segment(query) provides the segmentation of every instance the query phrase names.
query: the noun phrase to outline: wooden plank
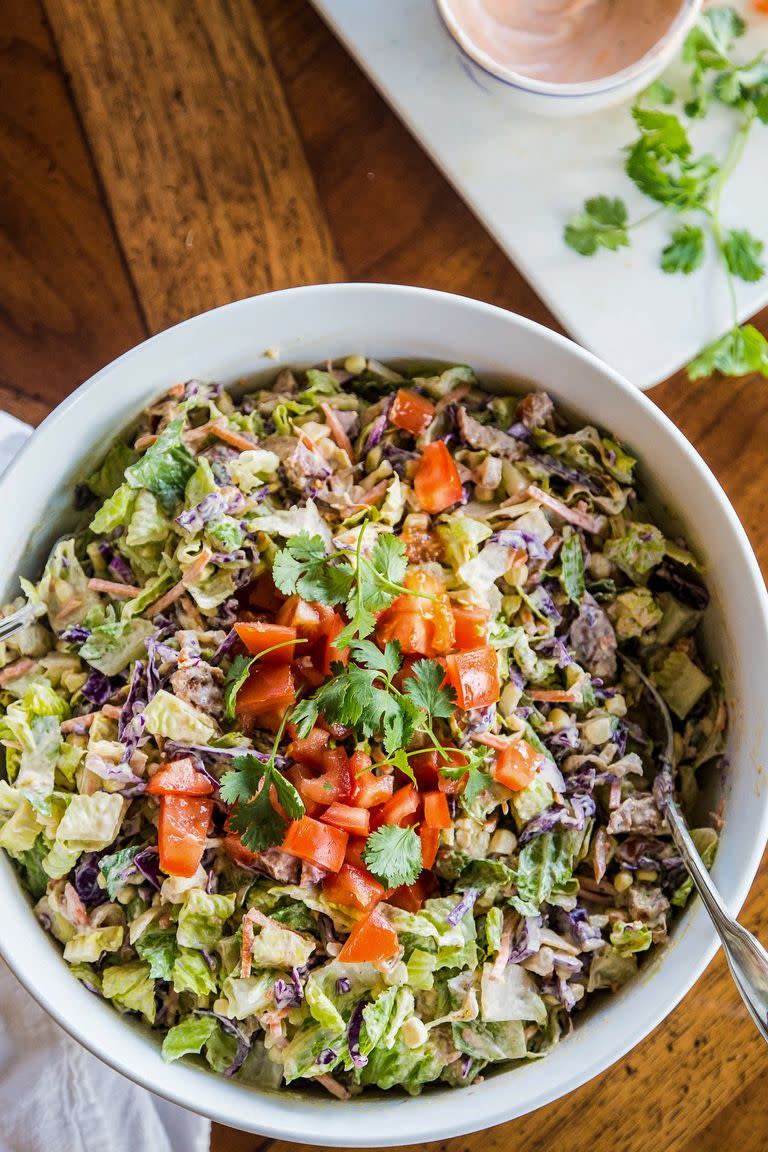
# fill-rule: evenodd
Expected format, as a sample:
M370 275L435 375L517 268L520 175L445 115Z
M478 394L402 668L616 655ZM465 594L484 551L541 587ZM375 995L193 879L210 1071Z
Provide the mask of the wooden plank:
M269 34L272 51L290 99L322 201L350 278L421 285L472 295L525 314L556 329L557 322L449 185L305 0L260 0L259 7Z
M72 102L38 0L5 0L0 35L0 88L6 95L0 133L0 406L35 424L80 381L144 337L144 329L105 209Z
M151 329L156 330L197 312L249 294L300 283L339 279L342 271L285 98L273 66L259 13L250 0L171 0L154 4L115 0L46 0L46 7L83 116L121 242Z

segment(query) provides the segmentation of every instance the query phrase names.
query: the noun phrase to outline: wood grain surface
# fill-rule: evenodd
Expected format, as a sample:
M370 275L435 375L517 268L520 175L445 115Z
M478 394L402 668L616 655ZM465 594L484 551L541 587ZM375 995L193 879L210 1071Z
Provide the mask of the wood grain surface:
M4 0L0 14L0 405L35 423L90 373L149 332L226 301L275 287L346 278L423 284L487 299L557 328L547 310L403 128L304 0ZM719 956L678 1009L622 1062L564 1100L523 1119L487 1132L430 1146L452 1152L542 1152L556 1146L572 1152L647 1152L650 1143L663 1152L765 1152L768 1132L762 1093L768 1062ZM763 380L687 382L682 373L649 393L698 447L739 511L765 572L768 564L768 436L768 383ZM214 1152L294 1152L292 1146L217 1127L213 1139ZM768 938L768 892L765 863L743 914L745 923ZM755 321L768 331L768 310Z

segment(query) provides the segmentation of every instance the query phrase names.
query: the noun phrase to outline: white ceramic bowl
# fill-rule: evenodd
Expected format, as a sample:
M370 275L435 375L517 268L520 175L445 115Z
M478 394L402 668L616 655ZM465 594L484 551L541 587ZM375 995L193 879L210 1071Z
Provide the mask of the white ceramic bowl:
M383 359L429 358L468 363L499 388L518 377L546 388L568 411L612 430L638 454L658 504L678 508L689 539L706 561L712 598L709 625L711 651L722 666L731 703L730 772L725 789L725 827L713 874L728 906L735 913L745 900L768 833L768 804L760 775L768 754L763 683L768 659L768 616L763 581L743 530L712 474L683 436L646 397L577 345L523 318L472 300L414 288L373 285L332 285L296 289L241 301L194 318L140 345L94 376L49 416L0 481L0 596L15 593L18 566L31 573L64 523L73 483L113 437L147 402L172 384L194 376L232 382L245 374L359 352ZM272 1136L326 1146L393 1145L441 1139L500 1123L549 1103L603 1071L651 1031L689 990L715 953L715 937L705 913L696 902L674 929L671 943L632 984L579 1020L575 1031L547 1059L501 1073L462 1091L439 1090L411 1099L393 1093L361 1097L349 1103L297 1092L262 1093L186 1064L163 1065L157 1040L87 992L69 973L55 944L37 924L8 859L0 860L0 950L23 984L76 1039L118 1070L156 1093L226 1124Z
M547 116L568 117L595 112L628 101L655 80L671 62L702 9L703 0L678 0L679 12L665 33L650 51L620 71L595 80L575 83L561 83L538 80L503 66L471 38L456 11L454 0L436 0L436 4L447 29L464 52L497 81L513 91L515 101L522 109ZM624 0L631 7L632 0Z

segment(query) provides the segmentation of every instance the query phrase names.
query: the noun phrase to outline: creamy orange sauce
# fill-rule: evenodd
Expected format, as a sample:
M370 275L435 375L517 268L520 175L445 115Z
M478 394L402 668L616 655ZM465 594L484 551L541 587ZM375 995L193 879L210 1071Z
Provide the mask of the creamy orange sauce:
M642 58L660 41L674 22L683 5L680 0L516 0L450 0L446 6L466 38L501 68L542 81L554 83L577 83L601 79L623 70Z

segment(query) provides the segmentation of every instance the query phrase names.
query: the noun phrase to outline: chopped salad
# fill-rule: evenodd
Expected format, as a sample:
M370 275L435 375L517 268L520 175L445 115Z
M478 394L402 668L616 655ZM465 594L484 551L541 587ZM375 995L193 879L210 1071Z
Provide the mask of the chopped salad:
M429 1082L466 1086L495 1066L544 1057L589 1003L632 978L644 957L661 943L692 889L659 807L656 733L641 684L620 657L639 662L669 706L675 725L675 785L688 812L695 808L699 770L725 753L726 713L721 685L700 651L696 632L709 600L700 565L683 540L666 536L645 505L629 450L594 426L569 427L546 393L492 395L465 366L405 374L353 355L319 369L280 371L269 384L236 397L218 385L191 380L158 399L75 493L87 526L56 545L39 583L21 582L37 619L0 646L0 844L17 865L41 925L59 941L73 976L120 1011L141 1017L161 1036L163 1059L200 1059L220 1074L267 1088L317 1082L341 1100L370 1087L418 1092ZM708 863L716 850L715 826L692 833Z

